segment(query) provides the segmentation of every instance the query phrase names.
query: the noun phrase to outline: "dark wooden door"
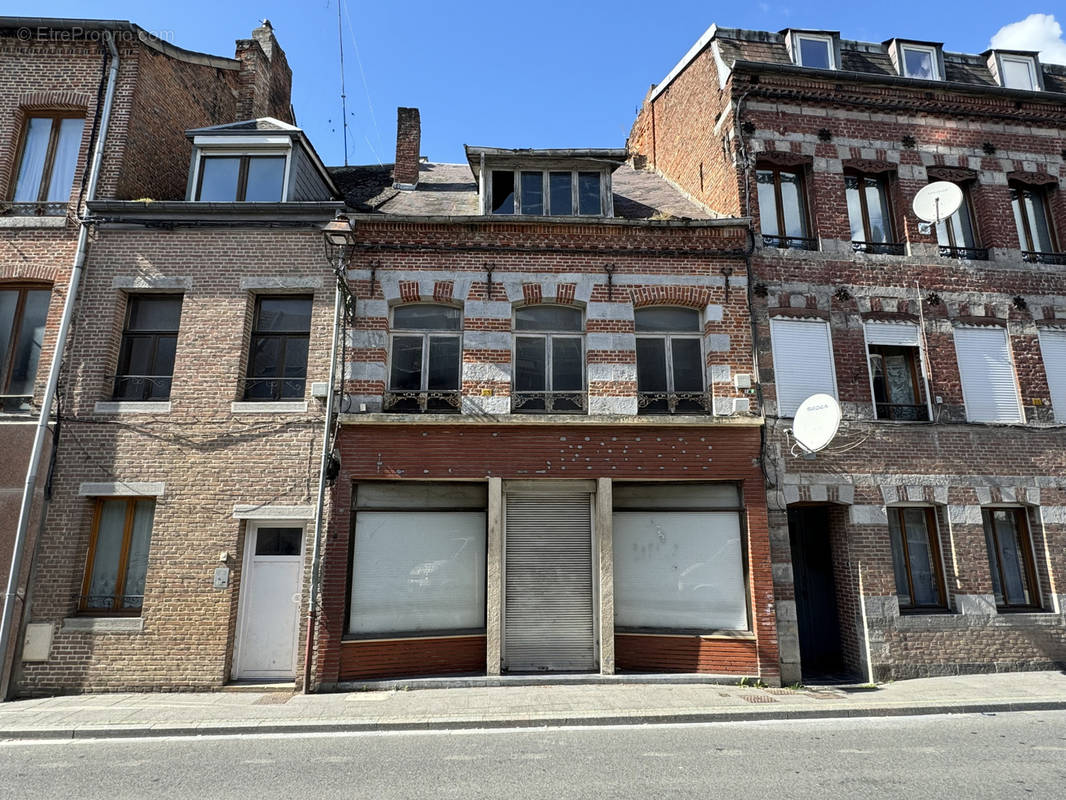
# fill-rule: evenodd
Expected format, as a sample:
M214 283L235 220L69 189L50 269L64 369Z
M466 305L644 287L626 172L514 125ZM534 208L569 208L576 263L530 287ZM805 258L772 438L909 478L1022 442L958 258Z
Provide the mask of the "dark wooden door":
M844 667L829 531L828 508L823 507L801 507L789 509L788 516L801 657L801 668L804 679L813 679L843 673Z

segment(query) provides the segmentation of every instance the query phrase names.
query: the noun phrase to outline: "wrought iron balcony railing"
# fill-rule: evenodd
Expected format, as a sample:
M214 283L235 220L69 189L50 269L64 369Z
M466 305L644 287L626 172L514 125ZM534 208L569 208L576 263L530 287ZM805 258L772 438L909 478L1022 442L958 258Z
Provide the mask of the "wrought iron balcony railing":
M1023 261L1030 263L1037 263L1062 266L1066 264L1066 253L1058 253L1027 251L1023 251L1022 254Z
M302 378L246 378L242 383L242 395L245 401L296 401L304 399L306 381Z
M713 412L713 400L709 392L656 392L638 391L638 414L704 414Z
M853 252L861 252L870 254L901 255L905 255L905 244L897 242L876 242L852 241L852 246Z
M945 245L939 245L938 252L941 257L969 260L976 260L987 261L989 258L989 252L987 248L970 247L961 247Z
M144 594L128 594L118 597L119 603L118 607L115 606L115 595L77 595L76 599L79 609L96 613L121 615L126 614L138 615L143 603Z
M585 413L587 409L587 396L585 392L539 391L518 391L511 394L511 412L528 413Z
M69 202L5 202L0 207L0 213L16 216L67 216Z
M456 390L402 391L388 391L384 393L382 407L384 412L405 413L458 413L461 405L461 391Z
M818 242L817 238L788 236L783 236L763 234L762 239L764 246L782 249L797 249L801 250L814 251L818 250Z
M923 404L906 404L876 403L876 411L878 420L907 421L917 421L924 422L929 421L928 408Z
M170 396L172 381L172 376L126 375L116 375L113 381L113 399L120 401L167 401Z
M0 413L11 414L24 414L33 412L34 410L32 403L33 398L32 395L0 395Z

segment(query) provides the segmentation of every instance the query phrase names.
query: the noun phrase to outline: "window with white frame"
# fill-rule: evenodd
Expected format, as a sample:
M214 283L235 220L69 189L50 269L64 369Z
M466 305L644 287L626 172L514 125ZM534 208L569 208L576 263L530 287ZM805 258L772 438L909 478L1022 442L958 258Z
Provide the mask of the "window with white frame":
M825 35L802 33L794 33L793 38L793 47L792 52L795 63L801 66L824 69L837 69L834 43L831 36Z
M1027 90L1039 90L1040 86L1036 63L1031 56L1001 54L999 58L1000 82L1002 87Z
M640 413L700 413L710 410L710 402L705 390L704 361L702 350L702 326L699 310L671 307L650 307L635 310L638 405Z
M899 57L900 71L903 76L907 77L931 80L941 80L938 53L936 47L931 45L907 44L900 44L899 49Z
M735 484L648 484L616 482L613 491L613 516L614 600L616 629L687 630L706 632L716 630L750 630L745 579L745 553L742 512L738 488Z
M1044 328L1039 331L1039 339L1052 405L1057 422L1066 422L1066 328Z
M771 334L775 379L779 417L792 417L803 401L812 394L823 393L837 397L834 363L829 324L821 320L773 318L771 322Z
M871 382L876 418L900 421L928 421L927 393L918 327L912 323L867 322L864 327L870 368Z
M389 385L383 404L383 410L401 412L426 412L459 411L462 353L461 342L462 310L454 307L427 303L399 306L393 309L390 356Z
M998 327L955 327L954 337L967 419L973 422L990 422L1013 423L1024 422L1024 417L1006 329Z
M485 589L487 509L487 487L480 483L427 483L411 481L358 483L354 493L355 522L352 558L348 634L365 636L438 634L484 630L485 623Z
M490 195L486 204L493 215L604 216L607 205L606 191L609 185L605 173L597 170L539 169L492 169L488 183Z

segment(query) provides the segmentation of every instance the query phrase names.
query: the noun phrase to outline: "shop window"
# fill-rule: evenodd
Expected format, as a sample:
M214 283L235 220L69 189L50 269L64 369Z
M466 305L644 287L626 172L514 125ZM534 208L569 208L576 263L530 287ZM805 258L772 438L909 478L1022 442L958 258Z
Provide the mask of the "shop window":
M897 596L901 610L942 610L947 608L935 512L932 508L905 507L888 507L888 516Z
M155 506L155 500L132 498L103 498L96 500L80 608L85 613L138 614L142 606Z
M760 223L760 229L765 246L811 250L817 249L817 241L810 234L803 172L797 168L784 168L768 165L759 167L756 172Z
M83 134L84 118L79 114L54 113L29 116L26 120L22 133L16 178L11 196L16 212L59 215L65 214L69 203Z
M581 413L586 410L584 344L582 332L583 316L580 310L563 306L549 305L537 305L518 308L515 313L514 385L512 393L512 411L527 412Z
M973 422L1017 423L1025 421L1006 330L998 327L958 327L953 331L967 419Z
M418 304L395 307L392 313L389 384L383 403L384 411L407 412L454 412L459 410L462 354L461 341L462 310L444 305Z
M799 320L775 318L771 320L771 335L778 410L778 417L793 417L802 402L811 395L821 393L837 396L833 354L828 323L820 320Z
M702 328L699 311L692 309L665 307L651 307L635 310L638 406L640 413L703 413L711 410L711 401L705 389L705 373L702 346Z
M1025 512L1023 508L984 508L983 521L994 594L998 606L1003 609L1032 609L1040 606L1031 540Z
M43 340L51 292L48 287L22 287L0 288L0 410L6 413L30 411Z
M256 300L248 366L248 376L245 380L244 400L252 401L282 401L304 399L305 392L312 300L312 296L258 296Z
M118 373L115 378L113 394L114 399L140 401L169 399L170 395L182 301L182 295L130 295L128 302L120 352Z

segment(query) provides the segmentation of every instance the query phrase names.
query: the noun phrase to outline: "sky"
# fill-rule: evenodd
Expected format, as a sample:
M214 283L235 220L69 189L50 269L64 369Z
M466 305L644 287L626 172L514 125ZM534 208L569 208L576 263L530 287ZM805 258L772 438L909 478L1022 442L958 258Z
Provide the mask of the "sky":
M91 4L61 0L4 0L3 15L127 19L185 49L233 57L235 39L248 37L262 19L269 19L293 71L292 96L297 118L327 165L345 163L341 105L340 42L343 46L348 118L348 163L355 164L392 163L395 152L396 107L418 106L422 123L422 154L437 162L464 162L463 144L502 147L622 147L647 89L662 79L710 24L776 31L788 27L839 30L844 38L879 42L894 37L943 42L948 51L979 53L994 43L1000 48L1041 50L1043 60L1066 64L1065 10L1045 0L1042 5L1008 4L988 0L858 3L763 1L719 5L697 0L642 1L542 0L534 4L456 0L385 1L337 0L207 2L203 0L157 3L98 0ZM338 2L342 21L338 37Z

